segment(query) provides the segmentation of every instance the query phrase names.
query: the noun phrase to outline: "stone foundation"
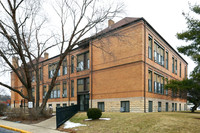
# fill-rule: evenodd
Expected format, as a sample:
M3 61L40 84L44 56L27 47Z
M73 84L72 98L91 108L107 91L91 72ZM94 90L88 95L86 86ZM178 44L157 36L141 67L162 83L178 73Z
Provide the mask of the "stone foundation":
M97 108L98 106L98 102L104 102L104 108L105 112L120 112L121 105L121 101L129 101L129 108L130 112L140 112L140 113L144 112L144 98L142 97L133 97L129 98L121 98L103 99L98 99L92 100L92 106L93 108ZM175 102L177 105L177 110L175 111L183 111L187 110L185 106L186 106L186 103L177 101L173 101L160 99L152 98L146 98L146 112L149 112L148 107L149 109L149 101L151 101L153 102L153 106L152 111L154 112L158 112L158 102L161 102L161 111L164 112L166 111L166 102L168 102L168 111L172 111L172 103L174 103L174 112L175 110ZM181 104L181 108L179 107ZM91 103L90 104L91 106Z
M53 111L57 111L56 110L57 103L58 105L59 103L62 108L64 103L65 104L68 106L69 106L69 105L68 101L65 102L47 102L46 107L49 108L49 104L52 104ZM77 104L77 101L70 101L70 105L75 104Z

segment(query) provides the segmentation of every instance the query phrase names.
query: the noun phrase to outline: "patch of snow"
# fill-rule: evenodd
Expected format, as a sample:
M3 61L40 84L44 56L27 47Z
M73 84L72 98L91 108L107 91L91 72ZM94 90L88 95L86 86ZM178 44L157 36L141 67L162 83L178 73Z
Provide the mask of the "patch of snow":
M85 124L75 123L70 121L66 121L68 122L65 122L64 127L64 129L68 128L72 128L82 126L87 126Z
M99 118L99 120L110 120L112 118Z
M85 119L85 121L91 121L93 119Z
M7 116L4 116L0 117L1 120L3 120L7 118Z

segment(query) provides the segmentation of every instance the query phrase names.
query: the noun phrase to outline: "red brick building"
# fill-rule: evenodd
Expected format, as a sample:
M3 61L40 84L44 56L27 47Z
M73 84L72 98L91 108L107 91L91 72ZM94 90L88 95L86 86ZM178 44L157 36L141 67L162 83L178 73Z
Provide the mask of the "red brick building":
M59 75L57 79L56 84L51 94L51 98L48 100L47 107L51 106L55 109L56 106L68 106L72 104L78 104L82 111L92 107L97 107L104 111L119 112L119 111L136 112L178 111L181 110L186 110L186 99L179 93L172 92L171 90L165 90L164 87L166 80L174 79L181 80L187 77L187 63L167 42L144 18L130 18L126 17L115 24L111 19L109 22L109 26L98 34L84 40L79 43L79 47L70 52L67 56L60 69ZM40 91L40 100L42 100L49 86L54 69L59 56L49 58L47 53L41 62L41 67L40 71L42 77ZM22 98L16 93L12 92L11 97L11 105L16 107L20 106ZM12 86L23 91L23 87L17 78L14 73L11 74ZM33 96L35 92L34 89L35 83L33 80Z

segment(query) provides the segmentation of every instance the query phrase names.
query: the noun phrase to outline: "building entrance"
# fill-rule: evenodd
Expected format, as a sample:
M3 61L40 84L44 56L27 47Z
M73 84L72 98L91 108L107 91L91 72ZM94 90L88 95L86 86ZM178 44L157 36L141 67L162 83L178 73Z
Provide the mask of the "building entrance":
M78 94L78 102L79 110L82 111L87 111L89 107L89 94Z

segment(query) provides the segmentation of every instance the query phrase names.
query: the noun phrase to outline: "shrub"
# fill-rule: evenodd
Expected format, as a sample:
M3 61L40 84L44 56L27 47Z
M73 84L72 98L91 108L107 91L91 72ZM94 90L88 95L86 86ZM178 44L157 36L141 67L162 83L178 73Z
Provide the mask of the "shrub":
M41 116L38 109L36 108L31 108L33 109L29 109L29 116L31 120L38 120Z
M100 109L96 108L90 108L89 110L88 108L87 114L88 118L90 118L94 120L95 119L99 119L101 117L102 113Z
M48 118L52 116L52 109L44 109L42 113L42 114L44 118Z
M15 119L30 120L38 120L42 118L50 118L52 115L52 111L49 109L45 110L41 113L40 114L40 110L35 108L30 109L26 108L27 109L21 108L12 108L8 110L7 110L5 114L6 114L9 119Z
M4 115L5 110L6 112L7 106L7 105L3 103L0 103L0 115Z
M28 118L27 114L26 114L22 108L14 108L7 110L6 114L8 118L15 119L16 118L20 118L24 120Z

